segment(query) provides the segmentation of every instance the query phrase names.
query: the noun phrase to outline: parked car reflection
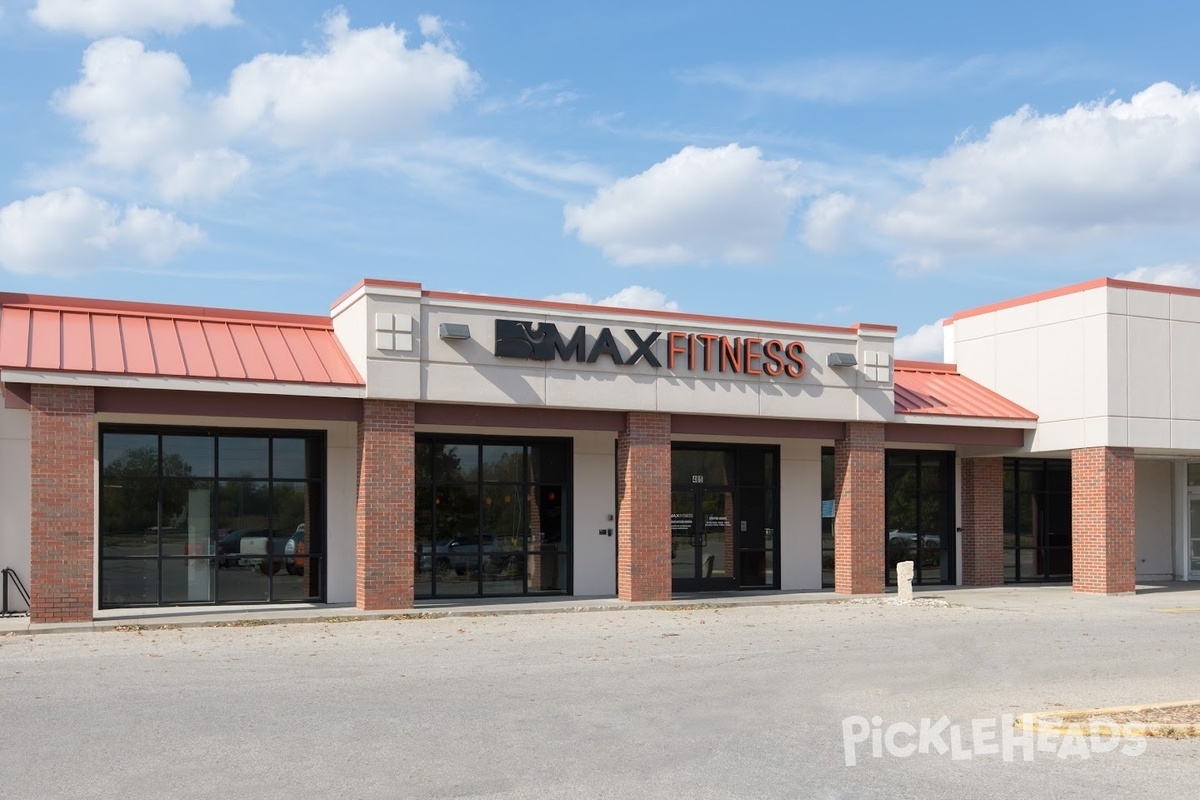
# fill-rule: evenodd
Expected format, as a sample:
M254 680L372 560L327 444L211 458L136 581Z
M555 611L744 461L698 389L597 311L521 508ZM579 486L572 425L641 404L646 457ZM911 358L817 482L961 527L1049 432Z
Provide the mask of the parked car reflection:
M303 537L303 523L295 532L275 531L268 529L238 529L231 531L222 537L219 533L215 548L219 567L227 568L238 566L265 566L268 556L282 557L286 555L288 546L291 542L294 555L296 536Z
M418 572L428 572L435 569L439 572L453 572L459 576L481 569L492 575L504 573L519 556L514 552L506 551L492 533L462 535L435 543L433 549L421 552L418 561Z

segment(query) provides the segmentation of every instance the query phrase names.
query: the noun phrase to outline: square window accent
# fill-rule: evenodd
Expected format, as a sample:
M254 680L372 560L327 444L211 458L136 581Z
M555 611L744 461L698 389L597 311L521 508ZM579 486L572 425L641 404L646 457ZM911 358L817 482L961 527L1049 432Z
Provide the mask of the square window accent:
M891 355L883 351L868 350L863 352L863 371L867 380L883 383L891 381Z
M412 334L413 318L406 314L397 314L382 312L376 312L375 317L375 326L376 348L382 351L397 352L411 352L413 348Z

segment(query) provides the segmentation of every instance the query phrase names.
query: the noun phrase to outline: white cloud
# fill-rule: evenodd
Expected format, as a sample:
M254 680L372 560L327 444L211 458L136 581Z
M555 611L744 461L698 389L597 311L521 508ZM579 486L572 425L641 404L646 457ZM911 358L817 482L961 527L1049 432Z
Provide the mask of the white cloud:
M813 201L804 214L802 233L802 239L813 250L824 253L836 252L844 246L847 238L846 229L859 209L859 204L852 198L839 192L832 192Z
M109 170L148 176L161 197L171 202L193 197L215 197L237 183L253 166L244 149L262 152L264 145L303 150L314 157L325 159L333 151L416 136L432 116L444 112L476 85L477 77L443 37L407 48L405 32L388 26L354 30L343 12L326 18L324 48L301 55L262 54L232 71L227 94L211 98L193 93L189 70L176 53L148 50L140 42L120 37L95 41L84 53L80 81L55 95L57 110L81 123L80 137L90 145L88 161ZM443 36L435 18L422 18L421 29Z
M994 123L983 139L958 143L925 167L920 188L906 196L877 220L880 231L897 243L899 265L922 269L933 268L952 256L1040 251L1153 230L1176 229L1191 230L1200 211L1200 89L1184 91L1169 83L1158 83L1126 100L1078 105L1061 114L1039 115L1027 107Z
M153 263L164 263L183 248L201 243L205 238L197 226L181 222L173 214L156 209L130 205L123 209L76 188L50 192L11 203L0 210L0 266L13 273L69 275L97 268L121 265L132 259Z
M943 325L944 319L940 319L932 323L921 326L913 333L897 337L894 350L897 358L927 361L941 362L944 357L944 338Z
M33 21L50 30L82 34L93 38L121 34L134 35L149 32L175 34L196 26L224 27L240 22L233 12L234 0L37 0L36 6L27 13Z
M677 302L667 299L666 295L660 291L638 285L631 285L620 290L614 294L596 301L587 293L570 292L547 296L544 300L584 305L589 305L671 311L679 311Z
M622 265L765 261L774 257L799 194L795 161L767 161L757 148L733 144L720 148L688 147L641 173L601 188L588 205L566 205L564 231L575 233L581 241L601 248L607 257Z
M171 201L193 196L212 197L231 186L250 168L249 159L216 141L205 111L189 101L191 78L187 68L175 53L148 50L139 42L125 38L110 38L93 43L84 53L80 82L57 94L54 102L60 111L82 122L81 137L92 146L88 159L95 164L121 171L144 172L152 178L160 195Z
M219 148L212 150L196 150L189 154L181 153L160 163L158 171L159 189L163 198L170 202L192 197L215 198L233 186L250 169L250 160L243 155L225 148Z
M214 111L217 122L225 127L230 135L258 135L283 148L315 147L416 136L422 132L429 118L449 111L458 99L474 91L480 79L442 36L440 23L433 17L422 17L420 29L435 37L410 50L406 32L389 26L352 30L344 10L326 17L324 48L301 55L262 54L233 70L227 94L216 101Z
M1118 280L1195 288L1200 288L1200 266L1191 264L1175 263L1152 266L1143 266L1115 276Z

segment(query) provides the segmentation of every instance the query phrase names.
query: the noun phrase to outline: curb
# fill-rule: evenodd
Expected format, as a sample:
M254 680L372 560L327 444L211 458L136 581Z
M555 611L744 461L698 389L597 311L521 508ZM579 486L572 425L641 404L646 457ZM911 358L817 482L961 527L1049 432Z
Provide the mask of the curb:
M799 598L769 598L730 600L717 598L662 602L621 603L615 600L610 604L563 606L515 605L509 608L475 608L468 606L448 608L417 608L401 610L365 611L349 608L342 614L334 609L285 617L278 612L259 615L254 612L239 612L247 616L232 616L226 620L210 617L197 619L157 617L109 619L75 623L27 623L22 627L9 630L0 629L0 638L5 636L100 631L147 631L210 627L258 627L272 625L325 623L335 624L365 621L508 616L542 614L649 611L686 611L732 609L744 607L857 604L893 600L895 596L887 593L876 595L830 595ZM916 596L913 607L929 606L921 600L944 600L942 595Z
M1124 735L1169 738L1200 738L1200 723L1145 723L1141 722L1119 723L1112 720L1111 716L1183 707L1200 706L1200 700L1160 703L1020 714L1014 721L1014 727L1032 732L1068 736L1101 736Z

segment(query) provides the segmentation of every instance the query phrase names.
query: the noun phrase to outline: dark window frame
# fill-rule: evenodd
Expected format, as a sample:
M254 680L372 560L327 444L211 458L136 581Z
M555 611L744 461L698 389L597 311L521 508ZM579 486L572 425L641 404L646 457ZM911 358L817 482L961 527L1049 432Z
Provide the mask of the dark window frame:
M325 602L327 587L327 432L322 429L299 429L120 423L102 423L98 430L98 466L97 507L103 511L107 492L105 455L107 436L125 434L154 436L157 448L155 475L128 476L138 480L155 481L157 485L154 529L156 542L153 555L117 555L105 553L103 512L96 528L96 571L100 609L121 608L238 605L273 605ZM267 553L267 599L221 598L217 566L223 558L217 549L216 530L219 526L220 488L222 481L244 481L266 483L268 498L274 498L274 484L303 484L309 488L307 495L310 504L306 517L314 530L305 530L308 550L292 562L301 561L310 569L313 562L317 564L315 579L317 590L302 598L274 596L276 575L284 566L285 558ZM197 436L212 439L213 457L212 474L189 479L210 484L209 511L214 528L208 554L164 554L164 488L168 482L188 480L186 476L163 474L164 437ZM154 602L114 602L105 599L106 571L122 562L154 564L155 584ZM267 438L268 471L266 477L221 476L220 438ZM165 563L186 563L206 561L212 570L211 600L164 600L163 567ZM304 478L274 478L274 439L303 439L306 447L306 474Z
M414 493L419 499L425 489L428 493L431 553L423 554L420 532L414 530L414 596L417 601L459 599L569 596L573 594L574 554L573 504L574 498L574 440L569 437L482 435L460 435L438 431L437 433L416 433L414 459L421 458L422 446L437 444L476 448L476 466L474 478L460 481L443 480L434 462L427 465L423 475L420 463L414 463ZM527 497L535 486L540 497L542 491L559 487L561 494L559 501L561 530L553 554L556 569L560 570L562 589L531 589L528 569L521 569L522 592L485 592L485 555L481 545L474 555L474 590L439 592L438 562L439 490L449 487L473 487L476 493L476 520L473 532L462 535L486 536L484 516L488 487L521 487L518 496ZM483 458L484 448L489 446L522 448L522 480L487 478ZM549 477L539 474L536 480L527 479L531 450L541 444L564 448L563 475ZM523 551L511 550L514 556L545 556L544 541L535 551L530 531L526 531ZM428 581L421 580L421 572L426 565L430 573ZM419 591L418 586L425 582L429 584L429 593ZM417 509L418 518L424 515Z
M893 534L895 530L892 507L893 495L898 489L895 483L897 477L893 470L893 462L902 458L914 458L917 484L911 491L915 494L915 516L919 530L912 532L918 561L914 565L913 586L953 585L957 584L957 531L956 452L945 450L887 449L884 456L885 506L884 546L885 550L885 585L896 586L895 568L890 566ZM939 536L938 557L939 581L924 581L923 557L930 534ZM922 521L926 515L927 505L931 497L937 497L941 504L941 531L925 531ZM940 486L932 487L925 485L925 469L938 466Z
M1073 553L1071 463L1069 459L1005 458L1003 488L1003 567L1005 583L1062 583L1071 581L1073 574ZM1033 530L1024 531L1021 519L1022 498L1028 498ZM1034 575L1024 575L1022 568L1023 554L1031 551L1035 566ZM1066 525L1066 531L1050 531L1052 517ZM1058 473L1063 488L1052 488L1051 473ZM1029 490L1021 487L1024 475L1029 475L1035 486ZM1067 544L1050 544L1050 535L1054 535ZM1022 545L1023 537L1032 537L1032 545Z
M730 489L734 498L734 518L742 521L741 501L742 489L761 490L771 493L772 513L775 523L771 548L744 548L735 525L734 538L733 590L746 591L779 590L781 586L782 542L781 496L782 486L781 470L782 464L781 449L778 445L717 442L671 441L672 458L676 452L697 451L709 451L727 453L733 472L732 482L677 483L672 479L671 492L698 489ZM743 584L742 553L772 553L771 582ZM742 480L741 458L747 452L769 454L774 458L774 480L760 481ZM672 579L673 586L681 586L674 590L684 592L702 590L703 579L695 583L689 580ZM672 475L675 465L672 460Z

